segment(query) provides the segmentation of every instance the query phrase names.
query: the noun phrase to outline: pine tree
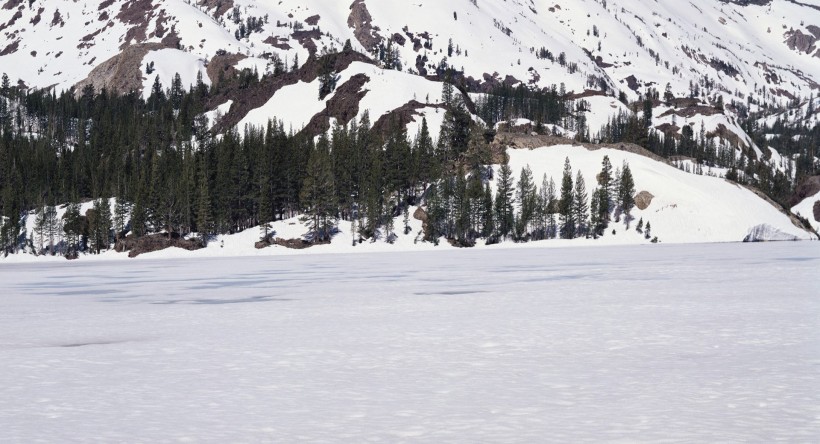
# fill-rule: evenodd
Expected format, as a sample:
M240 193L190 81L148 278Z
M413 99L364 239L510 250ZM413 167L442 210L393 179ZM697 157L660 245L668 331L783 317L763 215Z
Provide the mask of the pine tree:
M409 223L410 219L409 208L409 203L406 203L403 207L403 231L404 235L408 235L411 232L411 228Z
M114 210L113 227L115 234L115 241L119 240L126 230L126 223L129 211L128 205L123 196L121 196L116 199Z
M603 233L603 226L602 217L600 209L602 193L600 187L593 190L591 197L590 210L590 230L592 237L597 239Z
M80 207L79 203L73 201L67 204L66 211L64 215L64 219L63 230L65 233L67 247L66 256L69 258L76 258L80 248L80 237L82 232L80 211Z
M605 155L602 162L602 168L598 178L598 182L600 186L599 207L599 218L604 230L607 226L610 219L610 213L612 208L613 196L615 195L612 167L608 155Z
M531 223L535 213L537 201L536 187L532 177L532 172L528 165L522 169L516 193L516 198L521 207L520 215L516 229L518 238L522 239L528 236Z
M650 239L651 237L651 225L649 221L647 221L644 232L644 235L645 239Z
M199 183L198 194L198 204L196 218L196 226L201 238L203 244L207 244L208 239L213 229L213 221L211 209L211 200L209 190L208 176L204 158L200 161L198 183Z
M630 219L630 213L635 204L634 197L635 191L633 178L628 164L624 163L619 182L619 201L621 209L625 215L625 221L628 227Z
M329 142L326 135L322 135L314 150L310 153L306 175L300 196L300 200L309 218L314 241L322 242L330 240L337 216L337 209L335 201L335 187L329 150Z
M493 200L492 191L488 183L484 187L484 191L482 201L482 236L488 239L494 236L495 230Z
M576 178L574 192L573 212L577 227L576 234L579 236L589 236L589 222L588 224L589 212L588 195L586 189L585 182L580 170L578 170Z
M89 227L91 246L95 253L99 254L110 247L111 215L110 203L107 199L101 198L94 201L92 215L89 219Z
M498 233L502 237L506 237L511 233L514 227L514 195L512 172L508 164L502 164L499 173L499 178L495 200L495 209Z
M546 197L546 204L547 228L546 238L556 238L558 230L556 218L557 207L558 205L556 192L556 188L554 180L551 177L549 183L547 190Z
M57 214L57 210L55 206L49 205L45 209L45 218L44 233L48 243L49 253L52 255L56 254L55 247L59 241L59 236L61 229L60 221Z
M39 207L35 216L34 229L34 234L37 240L37 245L38 247L34 253L36 255L40 255L44 247L44 240L45 238L44 234L45 228L45 206L44 204Z
M561 196L558 205L559 205L560 225L561 237L565 239L573 239L576 234L576 222L573 211L574 193L571 165L568 156L565 161L561 190Z

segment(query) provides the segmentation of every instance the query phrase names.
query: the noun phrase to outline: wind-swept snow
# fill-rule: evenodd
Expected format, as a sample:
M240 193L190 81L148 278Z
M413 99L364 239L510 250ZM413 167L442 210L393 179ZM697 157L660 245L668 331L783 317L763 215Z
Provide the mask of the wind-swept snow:
M226 259L13 265L0 267L0 429L5 442L187 442L779 442L813 442L820 434L820 377L816 327L820 309L816 276L820 254L813 242L771 244L669 245L579 249L507 251L464 250L436 253Z

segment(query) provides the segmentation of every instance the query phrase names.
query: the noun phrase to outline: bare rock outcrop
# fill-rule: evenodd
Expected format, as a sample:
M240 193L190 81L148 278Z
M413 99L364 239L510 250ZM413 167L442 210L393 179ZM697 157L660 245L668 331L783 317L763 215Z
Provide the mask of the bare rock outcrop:
M148 52L164 48L162 43L150 43L130 46L126 47L123 51L102 63L93 69L86 78L75 85L75 91L78 95L87 85L92 85L96 91L106 88L110 93L125 94L132 91L141 91L143 83L141 67L142 61Z
M174 233L170 235L164 234L157 234L140 237L131 236L118 240L115 246L115 251L120 252L128 251L131 259L141 254L164 250L171 247L175 247L190 251L198 250L205 247L200 240L188 240L181 238L178 234Z
M638 209L643 210L647 209L650 206L652 201L655 196L647 191L640 191L634 198L635 204Z
M354 30L354 35L359 42L369 51L375 50L383 39L379 34L380 29L372 24L372 18L365 4L365 0L355 0L350 7L351 12L348 18L348 26Z
M813 210L814 221L820 222L820 200L819 200L814 203Z

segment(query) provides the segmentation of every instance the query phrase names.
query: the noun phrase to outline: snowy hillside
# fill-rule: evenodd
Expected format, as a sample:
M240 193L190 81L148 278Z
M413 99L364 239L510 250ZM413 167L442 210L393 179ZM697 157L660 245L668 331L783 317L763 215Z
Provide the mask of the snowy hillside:
M750 95L763 97L765 103L781 105L796 97L806 98L820 86L820 49L816 43L820 35L820 7L812 4L778 0L762 5L719 2L659 2L651 0L576 0L553 5L521 0L444 2L428 0L413 2L355 0L350 3L313 0L254 1L110 0L98 3L67 0L7 1L0 10L0 64L15 85L18 81L30 87L66 89L80 83L124 91L149 87L156 77L167 87L177 71L186 86L194 83L195 74L201 71L207 84L218 79L205 68L225 55L237 55L228 62L238 69L251 68L262 74L274 71L276 57L288 67L298 61L303 64L313 55L351 39L354 48L382 61L386 49L404 72L433 75L443 63L463 71L468 82L480 90L502 82L545 87L562 83L568 92L603 91L635 99L650 87L682 97L696 97L708 103L723 95L723 101L745 103ZM384 110L372 110L371 119L376 120Z
M544 172L558 182L565 158L582 173L591 192L604 154L617 166L632 164L636 192L652 201L633 212L634 222L652 223L652 237L620 224L588 238L549 240L547 245L667 242L726 242L814 238L783 206L813 224L813 201L796 193L801 181L820 171L820 83L820 5L792 0L672 2L648 0L575 0L552 4L524 0L418 1L230 0L108 0L94 3L71 0L6 0L0 8L0 131L8 141L0 141L0 242L5 253L43 251L35 221L38 209L56 207L59 220L67 202L85 203L79 216L72 212L73 248L86 251L88 227L98 228L104 253L109 227L85 215L92 199L119 199L136 215L131 225L120 222L116 240L166 235L167 242L211 243L191 255L279 254L286 247L253 248L265 220L280 240L309 239L313 251L348 251L431 248L431 243L467 246L501 241L503 248L541 235L497 230L491 192L497 188L498 164L509 161L515 176L529 164L539 185ZM470 210L460 210L450 189L441 233L432 208L441 185L458 179L473 180ZM508 146L505 135L529 136L538 142ZM605 147L623 144L641 148L630 152ZM477 212L455 224L457 212ZM477 193L490 195L479 206Z
M510 166L516 176L526 165L530 167L537 182L546 174L560 184L565 159L569 157L573 170L573 178L580 169L588 188L597 186L596 175L600 172L603 157L608 156L613 166L629 165L635 180L635 188L638 193L645 191L654 196L646 209L633 209L632 232L637 221L651 222L652 234L664 242L676 243L703 242L741 242L755 226L767 225L783 233L801 239L813 239L810 234L794 225L788 216L784 214L749 190L720 178L690 174L640 155L618 150L603 148L595 150L570 146L554 146L529 150L508 150ZM623 224L612 224L612 228L619 232L627 230ZM634 236L633 242L641 241L641 237L630 233L624 233L614 236Z

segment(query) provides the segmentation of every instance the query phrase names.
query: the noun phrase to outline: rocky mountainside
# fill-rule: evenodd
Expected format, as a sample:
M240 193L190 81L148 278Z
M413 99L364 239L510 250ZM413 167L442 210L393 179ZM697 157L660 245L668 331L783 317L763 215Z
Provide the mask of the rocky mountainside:
M468 175L495 191L498 164L550 165L550 177L559 177L563 150L578 159L603 147L636 155L621 159L640 165L638 189L666 204L652 210L655 232L677 241L816 237L816 191L811 185L820 168L820 26L820 2L812 0L661 2L654 0L581 0L542 2L531 0L377 1L261 0L0 0L0 122L22 143L0 149L0 189L13 190L35 164L62 178L59 187L45 174L36 178L43 191L30 193L10 211L13 194L1 198L6 226L25 210L32 220L45 197L81 200L113 196L142 205L144 234L165 230L181 236L198 232L192 209L202 198L213 201L196 211L220 213L213 233L234 235L269 220L278 222L316 208L306 204L305 177L315 145L327 150L347 189L336 186L333 216L348 221L356 211L359 186L374 180L379 208L370 217L366 237L411 207L425 217L431 188L442 179ZM393 190L379 184L380 173L355 180L339 167L345 157L333 149L347 139L369 143L368 124L383 146L366 163L357 158L356 174L363 175L370 166L387 169L406 152L437 164L407 185L394 177ZM259 182L277 183L277 161L294 168L273 219L263 217L265 195ZM274 134L292 156L258 167ZM236 172L237 200L221 195L228 168ZM590 188L597 184L593 166L602 161L599 151L584 162ZM681 187L665 187L675 167L686 176L714 176L706 180L680 178ZM129 109L129 125L115 125L107 114ZM185 208L173 197L163 200L161 190L176 193L186 189ZM429 129L428 151L416 153L423 129ZM43 160L22 155L24 144L35 146ZM177 183L171 164L186 171ZM706 231L698 221L725 225ZM533 155L511 152L508 148L532 151ZM425 220L425 238L432 236Z
M286 0L275 2L240 0L108 0L100 2L79 2L72 0L7 0L0 7L0 65L13 82L27 87L64 89L91 84L117 91L148 90L157 75L166 87L177 72L188 85L201 73L206 83L217 82L222 71L250 68L261 74L274 72L278 59L287 66L306 64L311 57L351 40L354 49L409 74L435 79L444 64L461 71L472 92L485 91L497 84L522 84L542 87L563 84L567 92L579 95L605 93L615 97L622 93L631 101L651 88L680 97L696 97L704 102L740 103L753 112L768 108L779 109L793 101L806 101L820 86L820 27L820 6L812 0L661 2L650 0L579 0L550 3L527 0L418 1L410 2L356 0L350 3L315 0ZM593 114L611 113L608 102L591 109Z

